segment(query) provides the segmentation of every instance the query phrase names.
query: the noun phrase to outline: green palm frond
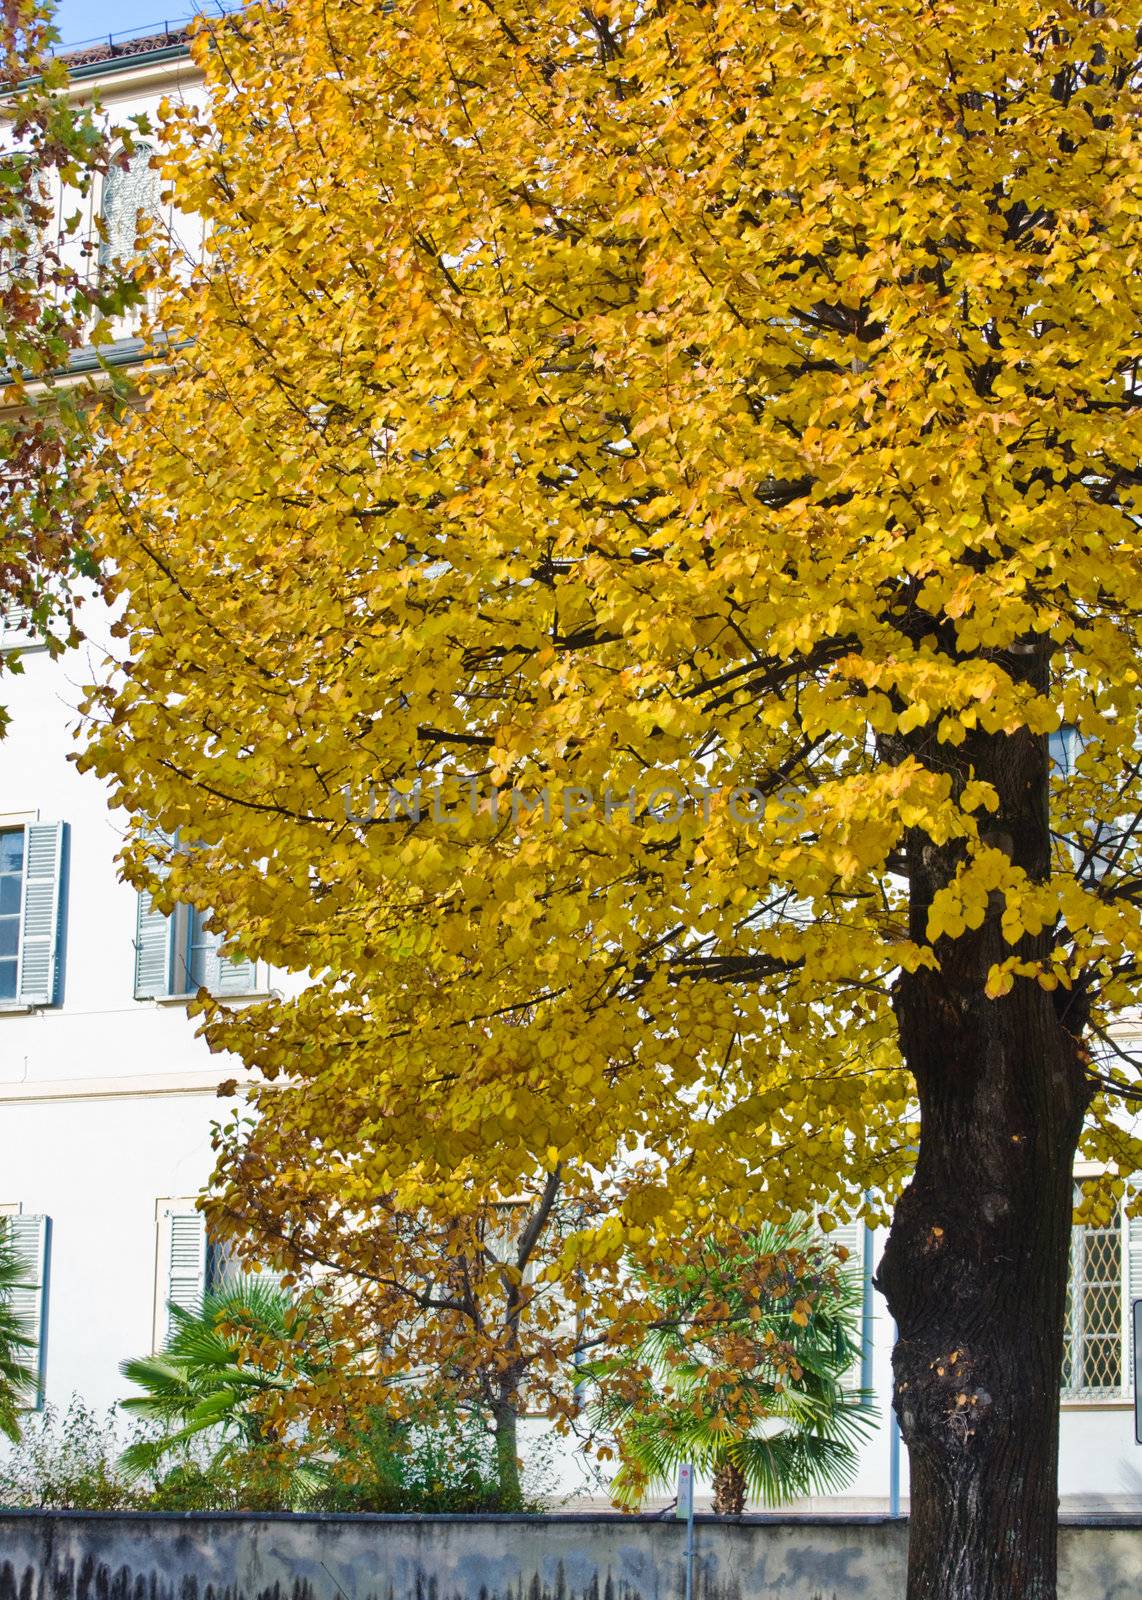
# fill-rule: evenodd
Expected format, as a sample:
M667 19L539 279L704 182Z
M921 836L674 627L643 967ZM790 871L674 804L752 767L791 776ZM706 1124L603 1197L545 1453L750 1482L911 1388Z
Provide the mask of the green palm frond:
M224 1455L229 1450L256 1448L262 1440L258 1401L290 1386L301 1372L318 1370L329 1354L299 1339L305 1324L295 1298L272 1279L261 1275L232 1277L207 1293L192 1309L170 1304L170 1332L161 1353L121 1362L120 1373L143 1392L120 1401L121 1410L159 1424L158 1436L137 1441L121 1454L121 1466L134 1477L153 1470L199 1436L216 1435ZM255 1352L256 1359L242 1359L244 1345Z
M861 1356L855 1331L863 1300L862 1284L804 1224L767 1226L736 1239L731 1247L707 1247L667 1282L651 1269L632 1269L654 1313L653 1323L633 1349L606 1356L578 1371L595 1387L589 1413L594 1428L617 1441L621 1465L611 1488L618 1503L636 1507L648 1493L668 1486L682 1461L710 1474L726 1462L739 1467L753 1496L766 1506L843 1486L854 1474L857 1448L875 1421L868 1394L850 1389L846 1380Z
M770 1439L750 1437L735 1444L727 1455L743 1473L750 1491L762 1504L775 1508L792 1497L838 1492L851 1481L853 1470L852 1451L838 1440L810 1434L783 1433Z

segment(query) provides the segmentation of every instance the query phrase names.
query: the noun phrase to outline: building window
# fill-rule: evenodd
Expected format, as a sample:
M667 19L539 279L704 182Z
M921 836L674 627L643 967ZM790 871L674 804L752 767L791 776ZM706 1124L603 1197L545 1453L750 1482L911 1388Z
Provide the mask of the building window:
M18 992L18 960L23 892L24 828L0 831L0 1000L15 1000Z
M157 1243L155 1319L153 1345L155 1350L161 1350L175 1329L178 1319L172 1307L195 1318L202 1312L204 1295L217 1294L230 1282L242 1275L243 1267L232 1242L217 1240L210 1234L206 1219L193 1197L156 1202Z
M58 823L29 823L23 826L0 830L0 1007L56 1005L60 966L61 910L65 825Z
M116 260L126 260L135 253L139 214L154 216L159 212L160 175L150 166L155 149L147 144L138 144L129 156L120 156L109 170L104 182L101 212L103 231L98 253L100 265L106 269Z
M1071 1274L1067 1297L1063 1375L1063 1393L1072 1397L1120 1396L1123 1388L1124 1284L1123 1225L1117 1218L1107 1227L1077 1226L1072 1231Z
M1056 867L1064 871L1071 870L1087 888L1095 888L1111 870L1132 875L1139 858L1138 820L1134 806L1117 816L1094 815L1094 808L1100 804L1088 778L1079 770L1079 763L1089 742L1075 726L1066 725L1048 738L1052 776L1081 795L1086 785L1090 810L1056 804L1053 822Z
M192 995L202 987L213 993L234 992L230 983L223 987L223 959L221 955L221 936L205 929L205 914L191 906L187 905L177 908L175 935L175 990ZM243 964L247 975L240 986L245 991L252 989L254 978L252 964Z
M0 164L13 178L5 177L6 214L0 221L0 287L7 287L16 282L33 283L38 278L44 254L45 234L50 222L52 210L50 194L43 176L34 170L34 159L29 152L17 152L0 159Z
M14 654L47 647L47 639L36 631L31 607L14 605L0 610L0 652Z
M1125 1204L1114 1221L1106 1227L1077 1226L1073 1229L1070 1280L1067 1292L1063 1373L1063 1399L1127 1401L1132 1388L1133 1360L1132 1304L1142 1298L1142 1216L1127 1217ZM1131 1204L1138 1198L1136 1185L1127 1190Z
M169 915L156 908L150 891L141 890L138 897L135 949L135 995L136 999L179 998L195 994L202 988L219 997L247 995L258 992L260 972L255 962L232 957L224 951L224 935L206 930L207 913L186 904L178 904ZM156 846L155 872L161 878L167 869L162 853L182 848L177 839L152 829L146 837Z

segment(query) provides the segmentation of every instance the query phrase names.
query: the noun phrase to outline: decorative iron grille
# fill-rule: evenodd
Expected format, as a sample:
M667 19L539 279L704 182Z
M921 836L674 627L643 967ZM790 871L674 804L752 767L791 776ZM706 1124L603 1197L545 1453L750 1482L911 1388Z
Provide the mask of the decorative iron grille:
M1118 1218L1109 1227L1074 1227L1072 1235L1071 1273L1066 1306L1066 1328L1062 1386L1065 1395L1082 1398L1120 1397L1123 1390L1122 1348L1123 1342L1123 1238Z

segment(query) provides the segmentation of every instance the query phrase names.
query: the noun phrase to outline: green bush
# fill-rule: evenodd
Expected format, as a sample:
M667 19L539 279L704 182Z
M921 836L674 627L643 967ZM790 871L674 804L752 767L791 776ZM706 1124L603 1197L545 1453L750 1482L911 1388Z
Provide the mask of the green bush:
M327 1468L327 1479L312 1497L307 1509L335 1511L450 1513L494 1512L501 1509L499 1484L492 1436L478 1417L454 1415L434 1420L433 1425L398 1423L379 1412L372 1412L349 1444L338 1446Z
M65 1411L49 1406L24 1418L22 1439L0 1457L0 1507L98 1510L137 1509L140 1503L140 1486L132 1485L116 1465L122 1447L113 1412L103 1417L74 1398Z
M63 1510L147 1510L180 1511L289 1509L280 1481L258 1461L217 1461L205 1440L184 1448L149 1474L129 1473L121 1463L125 1449L148 1441L154 1430L149 1424L124 1429L116 1407L102 1415L74 1396L64 1411L49 1405L26 1419L22 1439L0 1458L0 1507Z
M0 1509L199 1511L266 1511L452 1513L496 1512L500 1507L492 1439L480 1418L456 1415L428 1423L398 1423L379 1411L370 1412L353 1438L322 1447L321 1441L308 1440L304 1450L235 1447L205 1433L173 1453L165 1452L147 1474L123 1467L123 1453L154 1441L161 1428L153 1421L126 1429L116 1408L102 1416L75 1397L64 1411L48 1406L27 1419L22 1440L0 1458ZM540 1500L533 1492L523 1509L540 1510Z

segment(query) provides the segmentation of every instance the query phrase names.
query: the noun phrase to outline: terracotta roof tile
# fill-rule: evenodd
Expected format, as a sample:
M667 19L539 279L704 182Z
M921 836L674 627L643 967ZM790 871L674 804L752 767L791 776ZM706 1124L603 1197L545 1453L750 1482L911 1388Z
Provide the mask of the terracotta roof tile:
M120 59L131 58L165 49L186 42L190 36L188 28L182 27L143 37L86 44L73 49L66 49L60 52L60 57L70 68L103 62L110 63Z

